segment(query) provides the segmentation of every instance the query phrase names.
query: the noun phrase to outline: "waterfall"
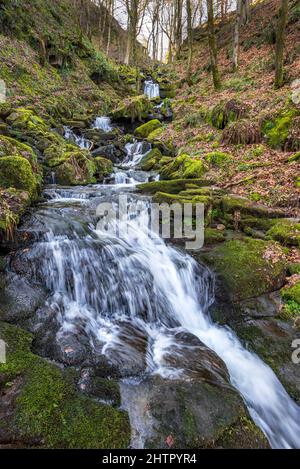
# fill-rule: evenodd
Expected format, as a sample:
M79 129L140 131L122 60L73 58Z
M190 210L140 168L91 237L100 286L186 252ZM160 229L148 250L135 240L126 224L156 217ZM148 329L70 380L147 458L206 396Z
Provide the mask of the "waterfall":
M112 131L113 129L112 125L111 124L111 120L110 118L105 116L101 116L96 118L92 128L102 130L107 133Z
M184 329L199 339L222 358L228 368L232 385L241 393L253 419L264 432L273 448L300 448L300 409L290 398L272 370L255 355L244 348L236 336L230 329L214 324L207 313L209 307L214 300L212 275L187 254L167 245L154 233L149 232L147 220L149 200L140 200L138 209L126 223L126 236L121 239L117 238L113 230L101 232L91 225L91 220L78 221L78 208L74 218L72 212L61 210L61 197L68 197L68 188L58 194L59 209L36 214L36 219L43 220L48 230L43 240L35 244L30 255L30 262L34 261L36 270L41 273L53 295L53 302L59 323L57 338L58 344L65 344L72 335L78 339L83 332L88 339L83 340L100 353L104 354L121 369L141 361L140 341L143 336L148 346L145 358L148 374L158 374L168 379L184 377L184 370L168 363L165 357L175 343L179 351L181 344L176 342L176 334ZM99 196L99 187L89 189ZM89 212L83 211L81 217L88 216Z
M127 167L132 167L137 165L142 159L151 149L152 148L150 143L145 141L141 141L141 142L135 140L133 143L127 143L125 146L126 153L126 157L124 160L124 166Z
M146 95L151 99L155 98L160 97L160 91L159 84L155 83L151 80L146 80L144 84L144 94Z
M64 127L64 138L73 142L77 144L81 149L85 149L87 150L91 148L91 142L82 136L79 136L74 133L69 127L65 126Z

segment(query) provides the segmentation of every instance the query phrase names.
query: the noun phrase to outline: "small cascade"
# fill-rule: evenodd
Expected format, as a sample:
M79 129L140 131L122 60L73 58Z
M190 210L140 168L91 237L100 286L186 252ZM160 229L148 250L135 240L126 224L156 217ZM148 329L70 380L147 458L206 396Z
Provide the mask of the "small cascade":
M134 178L128 176L127 172L117 171L118 172L114 173L114 182L116 185L129 184L134 184L135 182Z
M55 171L52 171L51 174L51 183L54 185L56 185L56 180Z
M92 144L91 143L90 141L82 136L79 136L74 133L69 127L65 126L64 127L64 138L71 141L75 143L82 149L86 149L86 150L90 149Z
M107 133L112 131L113 129L112 125L111 124L111 120L110 118L105 116L101 116L96 118L92 128L102 130Z
M153 82L153 80L146 80L144 84L144 94L146 95L151 99L160 97L160 91L159 84Z
M136 166L141 161L143 157L147 155L151 149L152 148L150 143L145 141L139 142L140 141L135 141L132 143L127 143L125 147L126 153L126 157L124 161L124 167L129 167Z

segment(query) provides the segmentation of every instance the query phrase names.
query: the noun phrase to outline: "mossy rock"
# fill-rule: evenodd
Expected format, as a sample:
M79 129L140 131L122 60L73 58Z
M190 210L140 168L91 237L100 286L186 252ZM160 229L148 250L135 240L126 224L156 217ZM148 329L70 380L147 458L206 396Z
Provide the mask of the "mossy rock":
M300 247L300 223L297 223L290 220L278 220L267 232L267 237L275 240L286 246L296 246Z
M65 153L66 158L65 162L60 165L56 167L55 172L56 180L58 184L65 185L84 185L93 183L97 182L94 176L97 172L97 168L96 163L87 151L83 150L77 150L79 151Z
M121 119L129 120L132 122L137 121L141 121L147 118L149 114L153 109L153 105L149 99L144 95L140 95L142 96L137 96L125 99L118 108L113 111L111 115L114 120L123 120Z
M187 203L194 204L199 203L203 204L207 206L211 203L211 198L207 196L202 195L196 196L192 196L188 197L177 194L172 194L160 192L157 192L153 197L153 202L161 204L161 203L165 203L169 204L176 203L184 204Z
M225 241L226 237L226 233L223 231L213 228L207 227L206 229L205 227L204 240L204 245L210 245L220 243Z
M127 448L130 438L130 428L127 416L124 412L83 396L76 391L72 373L63 371L55 365L35 355L31 351L32 336L23 330L5 323L0 323L0 337L7 345L7 360L5 364L0 364L1 385L7 387L7 397L11 388L9 408L7 408L8 402L4 403L6 412L10 419L0 423L0 436L4 434L8 438L23 442L24 446L32 445L49 448L80 448L84 449L93 448ZM17 392L13 393L13 387L17 387Z
M31 147L12 138L7 136L0 136L0 157L12 155L15 156L21 156L27 159L32 163L37 163L37 158L33 151Z
M49 129L49 127L43 119L36 115L33 110L24 108L16 108L6 119L13 129L22 129L20 130L29 129L33 129L37 127L41 127L45 130Z
M262 131L266 138L268 145L274 148L280 149L284 149L289 135L290 128L292 127L293 121L298 111L294 108L286 108L281 111L277 117L269 119L264 119L262 123Z
M153 119L148 122L136 128L134 133L135 135L136 136L140 138L146 138L154 131L161 128L162 126L161 122L157 119Z
M30 203L30 195L27 191L22 191L11 188L5 190L0 188L0 241L13 239L13 233L20 220L20 218Z
M157 192L163 192L173 194L177 194L182 191L188 188L192 185L194 188L206 186L209 182L202 179L177 179L175 180L163 180L146 183L139 184L137 188L140 192L151 194L155 194Z
M159 149L156 148L149 151L142 159L140 163L140 166L142 170L147 171L154 169L156 169L160 162L162 158L162 155Z
M193 158L186 154L182 154L174 159L172 162L168 163L161 168L159 172L162 179L181 179L179 178L188 179L196 179L202 177L207 170L205 163L200 159Z
M235 214L233 213L238 212L242 215L247 216L270 218L284 217L284 212L279 209L273 209L258 203L252 201L244 197L237 196L233 195L225 195L222 200L222 205L224 213Z
M163 127L161 124L160 126L156 128L157 129L150 131L152 132L148 134L147 139L149 141L153 143L154 142L158 140L159 140L163 133Z
M8 156L0 158L0 187L5 188L14 188L26 191L33 197L37 196L37 186L38 188L37 180L32 170L32 168L28 160L20 156Z
M204 157L205 161L209 164L213 166L221 167L232 162L233 159L232 156L227 153L222 152L218 151L214 151L214 152L207 153Z
M233 301L239 301L259 296L265 293L277 290L284 284L287 264L285 258L285 252L278 244L250 238L245 238L240 240L230 240L215 248L211 251L203 256L204 260L212 267L222 279Z
M109 176L113 171L113 163L109 160L103 157L96 157L95 156L94 161L96 165L96 174L98 179L103 179L103 177Z

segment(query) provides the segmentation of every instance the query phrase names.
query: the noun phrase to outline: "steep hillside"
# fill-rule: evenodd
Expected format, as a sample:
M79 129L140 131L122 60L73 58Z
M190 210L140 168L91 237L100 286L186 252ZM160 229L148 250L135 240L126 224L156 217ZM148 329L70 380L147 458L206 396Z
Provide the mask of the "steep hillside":
M83 34L76 21L77 15L73 8L73 4L70 0L47 2L36 0L31 2L21 1L16 4L10 0L5 0L0 7L0 78L5 80L8 91L8 101L14 105L32 105L43 114L57 115L77 113L87 108L91 108L99 111L104 110L116 96L115 92L112 86L117 80L117 71L113 64L109 62L103 54L95 49L91 42Z
M179 85L173 104L175 121L160 134L163 141L169 140L175 143L178 153L187 153L196 160L201 160L206 166L206 178L238 195L245 195L256 201L284 208L289 215L299 214L299 157L300 143L300 110L295 97L299 91L300 85L294 82L300 75L300 13L299 2L291 1L287 34L285 68L286 72L286 84L281 90L274 90L274 51L276 16L280 1L268 0L253 6L249 24L242 26L240 68L233 74L231 63L233 21L234 15L225 23L217 22L217 34L220 68L222 76L222 89L218 92L214 91L209 70L209 57L205 26L194 30L193 71L192 86L188 86L185 80L187 53L187 44L183 45L181 58L175 65Z
M1 86L6 88L6 100L0 106L0 236L10 237L13 229L27 206L38 197L43 178L51 174L54 166L59 168L61 180L66 183L81 183L85 184L96 181L95 174L99 178L103 174L87 150L80 150L78 146L69 144L62 136L64 125L80 128L88 127L96 116L105 114L119 101L121 96L128 93L126 79L120 80L118 67L97 48L81 28L78 21L78 13L74 8L74 2L70 0L54 0L48 3L41 0L24 1L3 0L0 5L0 74Z

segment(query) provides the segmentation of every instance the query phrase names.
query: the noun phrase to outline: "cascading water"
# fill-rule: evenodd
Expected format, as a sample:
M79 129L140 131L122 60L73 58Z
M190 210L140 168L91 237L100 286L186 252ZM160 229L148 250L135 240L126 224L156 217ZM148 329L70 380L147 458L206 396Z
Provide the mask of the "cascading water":
M151 149L151 144L145 141L135 141L132 143L127 143L125 147L126 152L127 154L123 164L124 167L133 167L139 164L145 155L146 156Z
M64 127L64 136L66 139L71 141L75 143L82 149L87 149L87 150L91 148L92 144L90 141L82 136L76 135L69 127L65 126Z
M214 279L209 270L201 266L189 255L165 244L160 237L149 231L148 224L149 199L135 194L129 185L125 186L127 172L123 170L115 174L115 185L96 185L84 188L50 188L45 191L47 201L39 207L34 216L34 221L40 231L40 238L32 247L21 254L33 269L32 278L44 279L51 294L44 309L37 311L38 321L35 330L41 329L46 336L51 335L51 350L56 347L58 359L72 353L84 352L84 356L105 357L117 368L122 376L158 375L166 379L186 379L195 364L188 358L180 362L186 351L189 355L194 346L192 341L188 348L182 343L182 333L189 333L196 341L196 347L202 343L217 354L225 363L229 372L231 384L237 389L243 398L253 419L264 432L273 448L300 448L300 409L289 396L271 369L254 354L246 350L231 330L214 324L207 313L214 300ZM103 202L109 202L116 206L120 194L127 194L129 200L139 202L135 210L119 223L122 236L117 236L114 222L108 225L108 231L97 227L96 208ZM133 168L151 148L146 142L133 142L126 145L127 155L124 166L130 169L132 179L138 178L138 172ZM226 378L216 364L211 364L210 375L223 382ZM56 325L45 332L45 326L51 320ZM175 354L179 364L169 359ZM144 444L142 436L138 446ZM141 178L147 179L144 173Z
M107 133L112 131L113 129L112 125L111 124L111 120L110 118L105 116L101 116L96 118L92 128L102 130Z
M146 80L144 84L144 94L149 97L149 99L160 97L160 91L159 84L155 83L151 80Z

